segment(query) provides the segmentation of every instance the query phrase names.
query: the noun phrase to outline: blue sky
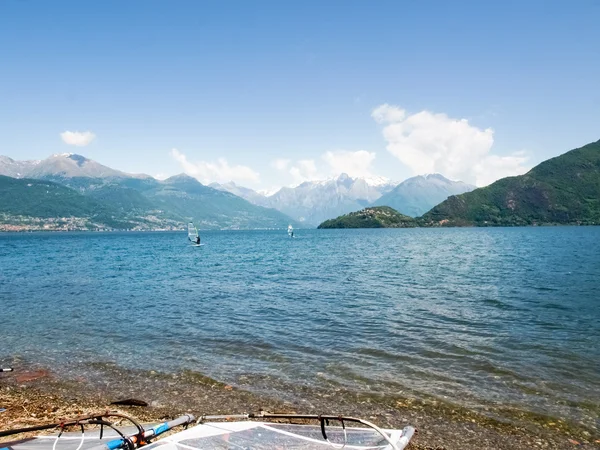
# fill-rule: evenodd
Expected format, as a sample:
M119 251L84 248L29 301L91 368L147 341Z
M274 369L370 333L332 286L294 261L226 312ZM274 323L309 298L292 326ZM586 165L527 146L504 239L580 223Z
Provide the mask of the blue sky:
M499 177L519 173L543 160L600 138L600 2L594 0L562 1L404 1L305 1L301 2L235 1L75 1L5 0L0 3L0 153L18 159L41 159L53 153L76 152L123 171L170 175L185 170L206 182L232 180L256 188L269 188L347 171L354 175L383 176L399 180L423 171L436 171L482 185ZM68 142L88 145L68 145L60 136L67 131L92 134L64 136Z

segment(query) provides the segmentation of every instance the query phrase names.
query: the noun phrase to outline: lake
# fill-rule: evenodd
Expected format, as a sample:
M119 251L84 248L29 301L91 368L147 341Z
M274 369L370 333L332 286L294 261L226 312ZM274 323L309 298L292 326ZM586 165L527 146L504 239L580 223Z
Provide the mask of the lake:
M0 234L0 363L15 357L73 375L86 370L86 363L107 362L131 369L149 369L170 373L190 369L222 381L283 398L302 394L289 386L322 388L341 387L351 391L434 399L481 410L508 409L571 419L590 424L596 422L600 409L600 227L551 227L541 228L325 230L297 230L297 238L291 240L285 231L239 231L201 232L203 247L191 247L184 233L54 233Z

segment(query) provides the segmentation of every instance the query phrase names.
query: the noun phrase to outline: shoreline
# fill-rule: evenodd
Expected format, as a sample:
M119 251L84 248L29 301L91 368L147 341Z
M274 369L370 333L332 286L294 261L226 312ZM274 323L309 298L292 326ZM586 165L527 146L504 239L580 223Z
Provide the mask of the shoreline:
M3 224L0 224L0 235L5 234L26 234L31 233L50 234L54 233L58 234L67 233L78 234L76 233L85 234L91 233L98 234L113 234L142 233L178 233L187 232L187 228L175 229L122 229L104 230L96 229L71 229L67 230L61 229L34 229L12 230L6 230L1 228ZM215 229L211 228L198 230L203 232L240 231L286 231L285 227L281 228L259 228L237 229L233 228ZM296 228L299 230L315 230L318 228Z
M545 223L541 224L511 225L474 224L466 225L447 225L443 224L422 226L402 227L330 227L318 228L320 226L304 228L295 228L298 230L350 230L407 229L474 229L521 228L544 228L573 227L600 227L600 223ZM91 233L100 234L123 233L178 233L185 232L187 228L175 229L75 229L27 229L13 230L1 229L4 224L0 224L0 235L5 234L16 234L39 233L47 234L76 233L86 234ZM204 232L235 231L286 231L285 227L281 228L247 228L242 229L228 228L215 229L211 228L198 230Z
M51 422L81 414L107 410L117 410L143 421L156 421L190 412L198 416L205 414L227 414L253 412L261 410L293 413L326 413L352 415L370 420L382 427L397 428L412 424L418 431L409 448L423 450L529 449L536 448L554 449L589 448L600 448L600 435L567 422L524 413L519 421L507 421L434 400L421 400L384 397L378 398L360 393L345 391L325 392L304 388L302 400L290 401L252 392L247 387L241 388L223 383L192 371L170 374L153 371L135 371L123 369L115 365L103 365L98 373L100 381L79 377L60 377L47 368L33 368L0 375L0 407L7 409L0 414L0 430ZM126 398L134 398L148 402L148 407L110 406L111 402Z

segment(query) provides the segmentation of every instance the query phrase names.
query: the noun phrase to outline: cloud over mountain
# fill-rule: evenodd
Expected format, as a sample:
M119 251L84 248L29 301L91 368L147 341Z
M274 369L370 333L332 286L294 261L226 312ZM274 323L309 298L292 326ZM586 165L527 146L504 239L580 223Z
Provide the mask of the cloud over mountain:
M61 138L67 145L80 146L80 147L89 145L96 137L94 133L90 131L81 132L77 131L65 131L60 134Z
M295 161L288 159L278 159L271 161L271 167L281 172L285 172L291 175L291 181L296 185L303 182L310 181L321 180L328 177L337 176L342 173L346 173L352 177L373 177L371 165L375 158L376 153L363 150L354 151L342 150L336 150L334 151L327 151L316 159L303 159Z
M310 159L306 159L304 160L300 160L295 162L291 168L290 167L289 172L292 176L295 183L301 183L305 181L309 181L317 179L319 177L317 168L314 160Z
M283 158L279 158L272 161L271 162L271 167L277 170L281 171L287 169L291 161L290 159Z
M185 173L196 178L205 184L213 182L222 183L232 181L245 183L258 183L260 180L260 174L249 167L241 165L230 165L225 158L218 158L215 162L203 161L193 162L188 159L186 155L174 148L170 152L172 157L180 164Z
M339 150L337 151L329 151L322 155L322 159L329 165L330 173L336 175L341 173L345 173L352 177L368 177L372 176L371 169L371 165L375 158L376 154L373 152L368 152L364 150L354 151Z
M405 110L393 105L383 104L373 110L371 115L379 123L383 125L383 135L387 143L387 150L416 174L431 173L442 173L453 179L460 179L480 186L488 184L499 178L522 174L529 169L523 165L527 159L521 152L506 156L502 156L490 154L494 140L492 128L482 129L469 124L468 120L451 118L445 114L423 111L413 114L407 114Z

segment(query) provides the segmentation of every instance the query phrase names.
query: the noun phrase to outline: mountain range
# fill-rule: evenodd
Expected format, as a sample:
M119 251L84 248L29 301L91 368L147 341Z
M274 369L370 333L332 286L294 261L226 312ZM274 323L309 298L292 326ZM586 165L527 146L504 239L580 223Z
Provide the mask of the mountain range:
M428 211L433 207L451 196L460 194L474 190L475 186L459 181L452 181L439 174L429 174L410 178L401 183L389 192L383 195L370 205L375 206L388 206L410 217L417 217L422 215Z
M307 181L295 187L284 187L268 197L250 189L241 187L233 183L221 184L213 183L211 186L240 196L257 205L274 208L309 226L315 226L325 220L361 209L367 206L389 206L408 216L415 217L419 216L450 196L474 190L476 187L459 181L451 181L439 174L435 174L412 177L399 184L382 177L374 178L353 178L344 173L336 177L321 181Z
M438 174L413 177L399 184L382 177L370 178L351 177L346 174L320 181L308 181L294 187L284 187L269 196L233 183L203 185L195 179L183 174L162 181L145 174L131 174L113 169L80 155L65 153L53 155L43 160L19 161L0 155L0 174L11 178L51 182L74 191L79 197L54 187L54 201L62 204L55 212L55 216L64 218L61 224L70 223L85 228L80 224L88 223L91 228L119 228L132 229L181 228L185 222L192 220L202 229L238 228L283 228L288 225L312 227L327 219L370 206L391 206L403 213L413 217L421 214L450 196L475 188L462 182L451 181ZM30 182L10 185L15 198L29 205L26 215L23 210L0 203L0 211L6 223L10 209L12 215L19 209L22 223L24 217L49 219L47 205L43 207L30 196L52 185ZM78 207L84 204L91 207L85 210ZM42 212L36 216L36 205Z
M69 153L55 154L43 160L32 160L22 161L14 160L8 157L0 155L0 175L10 176L16 178L30 178L34 179L57 178L62 178L66 179L79 177L103 179L110 178L153 178L148 175L143 175L130 174L113 169L80 155Z
M420 217L414 219L413 226L431 227L440 226L516 226L539 225L600 225L600 141L596 141L541 163L523 175L500 179L488 186L480 188L458 195L451 196ZM367 208L363 210L323 222L318 228L344 228L385 227L410 226L411 222L395 215L396 211L382 211Z
M20 224L27 229L181 229L186 222L194 221L200 229L222 229L285 228L288 224L299 225L296 221L276 210L255 205L235 195L203 185L194 178L182 174L163 181L157 180L147 175L133 175L109 168L82 156L74 154L53 155L43 161L16 161L6 157L0 158L1 191L0 222L11 225L10 229L19 229Z

